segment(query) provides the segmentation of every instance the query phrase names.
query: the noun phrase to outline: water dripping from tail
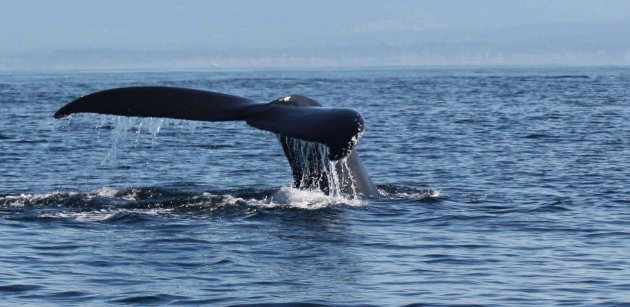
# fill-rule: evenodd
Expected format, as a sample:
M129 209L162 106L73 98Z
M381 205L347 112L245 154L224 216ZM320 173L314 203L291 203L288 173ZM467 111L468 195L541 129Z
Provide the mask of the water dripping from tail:
M358 194L356 188L354 179L346 158L335 161L329 160L329 149L324 145L280 135L278 137L292 170L293 176L294 187L302 190L321 191L330 196L356 198Z
M101 166L108 165L116 165L119 152L119 146L128 136L131 131L135 136L128 145L137 146L143 143L148 144L152 147L156 144L160 132L165 124L165 119L161 118L138 118L130 117L108 116L102 116L100 124L96 128L100 137L100 129L104 127L111 128L111 137L112 141L111 146L105 157L100 164ZM192 126L193 132L196 127ZM184 129L180 125L180 130Z

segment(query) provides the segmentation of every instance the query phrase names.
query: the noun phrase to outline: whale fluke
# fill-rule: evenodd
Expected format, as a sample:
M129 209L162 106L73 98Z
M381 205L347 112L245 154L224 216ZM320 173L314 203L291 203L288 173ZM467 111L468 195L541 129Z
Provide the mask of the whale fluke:
M361 114L351 109L322 107L314 100L301 96L288 96L269 103L259 103L246 98L202 90L168 87L130 87L105 90L81 97L64 106L55 113L54 118L60 118L76 113L94 113L140 117L156 117L204 121L246 121L250 126L292 138L323 144L329 148L329 159L336 160L349 156L364 132L364 120Z

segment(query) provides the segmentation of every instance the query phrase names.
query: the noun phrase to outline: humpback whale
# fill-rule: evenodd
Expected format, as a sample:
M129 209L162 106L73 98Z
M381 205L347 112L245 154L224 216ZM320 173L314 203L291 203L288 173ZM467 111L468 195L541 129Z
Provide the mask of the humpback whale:
M291 168L293 176L293 184L295 188L320 190L329 195L337 193L349 195L378 196L379 192L367 174L357 153L354 149L364 132L365 124L363 116L353 109L324 107L315 100L299 95L286 96L267 103L261 103L242 97L203 90L171 87L144 86L108 89L83 96L63 106L53 116L58 119L76 113L94 113L136 117L153 117L203 121L244 121L250 126L276 134Z

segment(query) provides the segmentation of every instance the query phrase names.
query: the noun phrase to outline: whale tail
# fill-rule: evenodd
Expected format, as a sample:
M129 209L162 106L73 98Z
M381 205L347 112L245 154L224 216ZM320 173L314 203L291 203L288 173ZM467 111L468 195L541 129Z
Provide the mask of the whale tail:
M167 87L129 87L105 90L81 97L65 105L55 113L54 118L61 118L76 113L94 113L140 117L157 117L203 121L244 121L252 127L275 133L279 135L322 144L329 148L329 160L336 160L349 156L364 132L364 120L361 114L351 109L322 107L314 100L301 96L290 96L267 103L258 103L247 98L201 90Z

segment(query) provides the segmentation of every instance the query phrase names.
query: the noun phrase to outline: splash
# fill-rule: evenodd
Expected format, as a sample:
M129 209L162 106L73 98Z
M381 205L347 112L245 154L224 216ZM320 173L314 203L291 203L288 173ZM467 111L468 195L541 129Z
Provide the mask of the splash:
M281 187L276 193L269 197L263 202L259 203L258 206L266 208L295 208L309 210L315 210L337 205L341 205L353 207L362 207L366 206L366 202L359 198L348 199L340 195L327 195L320 191L315 191L303 190L287 187Z

